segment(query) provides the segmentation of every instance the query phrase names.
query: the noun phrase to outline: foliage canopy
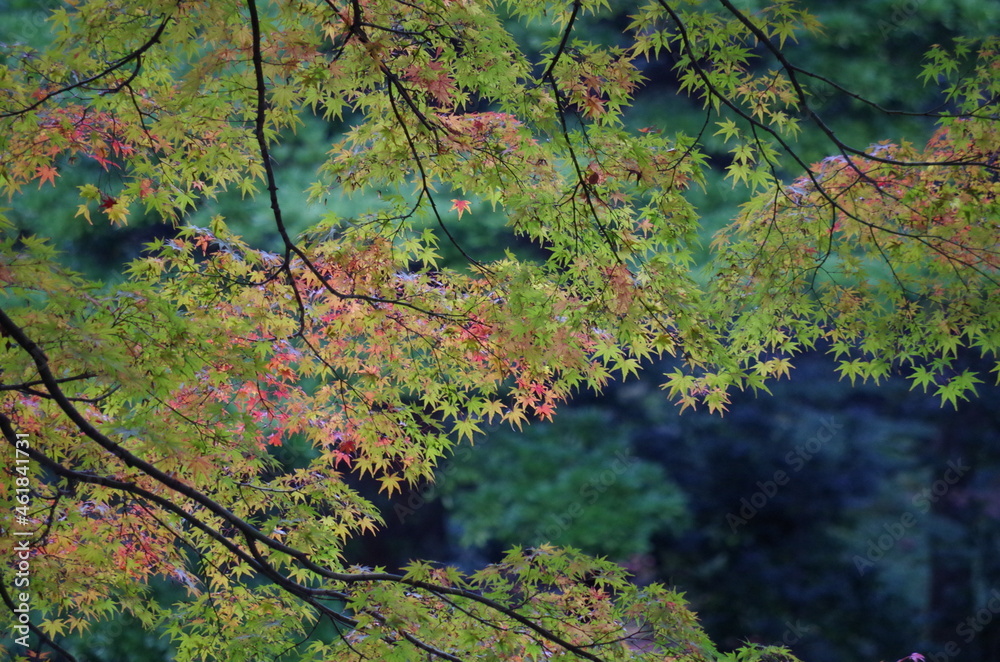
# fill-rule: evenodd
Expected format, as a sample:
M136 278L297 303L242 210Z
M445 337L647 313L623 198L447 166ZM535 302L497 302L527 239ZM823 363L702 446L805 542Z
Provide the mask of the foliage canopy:
M939 127L926 142L846 145L818 109L817 95L853 94L832 79L798 67L785 56L786 44L820 27L812 16L788 0L745 13L731 3L654 0L636 9L620 46L588 43L573 30L581 17L611 11L600 1L361 0L313 2L94 0L53 12L54 42L42 50L7 45L0 74L0 187L15 205L26 187L54 188L81 223L126 223L142 214L169 219L177 229L128 266L122 281L104 287L64 268L50 241L16 229L1 216L0 429L12 446L29 434L31 507L8 480L0 489L3 507L31 528L33 634L58 651L58 638L123 611L170 634L181 659L682 659L760 659L765 649L722 655L704 635L679 595L657 586L638 589L615 564L544 545L511 551L503 562L470 575L418 561L400 575L344 563L345 541L379 526L382 516L345 481L347 471L372 476L388 494L427 478L456 442L473 439L485 423L548 419L572 393L636 373L650 358L677 357L663 386L683 406L725 411L731 389L765 389L802 349L828 345L851 381L901 372L953 405L985 377L963 367L963 349L994 356L1000 343L997 156L998 42L964 40L929 51L922 77L943 90L945 105L929 113ZM754 193L732 224L716 236L707 276L695 269L691 251L700 220L685 191L705 182L704 138L714 133L732 145L728 176ZM646 58L675 69L681 93L703 101L706 111L702 133L691 137L662 126L631 129L625 119ZM340 127L306 191L277 189L275 145L313 116ZM489 204L531 252L510 245L503 260L482 261L458 245L465 268L445 268L438 255L456 223L472 223ZM268 198L277 244L255 245L240 236L243 219L214 217L207 228L185 221L226 189ZM332 212L296 233L282 214L285 200L302 194L318 202L375 191L376 203L349 216ZM526 53L507 29L508 20L553 22L560 32L539 54ZM167 607L143 598L152 576L166 576L188 587L188 600ZM835 154L812 166L797 156L795 138L804 129L825 135ZM295 440L310 449L296 466L282 465L268 450ZM319 622L335 624L337 637L308 639ZM2 598L12 610L11 569L5 567ZM70 171L86 182L67 192L60 182Z

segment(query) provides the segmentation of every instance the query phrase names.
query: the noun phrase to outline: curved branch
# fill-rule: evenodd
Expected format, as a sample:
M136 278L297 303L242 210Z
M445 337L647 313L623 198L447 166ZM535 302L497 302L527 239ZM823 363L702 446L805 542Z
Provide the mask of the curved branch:
M426 196L437 223L451 243L469 263L482 272L489 272L488 268L477 260L471 257L457 241L445 224L440 214L430 188L427 175L421 158L411 135L397 106L393 92L395 85L393 79L386 77L389 81L388 94L391 108L402 131L413 159L417 166L421 181L421 189L422 195Z
M29 621L26 625L40 640L64 657L66 662L77 662L77 658L64 649L53 640L40 628ZM13 615L16 608L14 603L6 588L6 583L0 582L0 598Z
M44 383L40 380L34 380L15 384L0 384L0 391L9 391L26 390ZM64 383L88 379L97 376L93 373L86 372L74 376L56 379L56 383Z
M775 57L785 70L802 107L813 122L845 156L852 154L885 164L910 167L961 165L966 166L974 165L996 170L997 166L982 162L956 161L899 161L878 156L850 146L839 139L835 133L809 104L807 96L796 75L797 72L808 73L792 65L778 47L774 45L764 32L728 0L720 0L721 4L761 42L764 46ZM662 6L666 6L662 0L658 0Z
M97 484L140 496L181 517L207 534L240 559L291 593L305 600L315 596L342 597L342 592L326 589L312 589L293 582L271 568L256 548L255 542L288 556L319 577L351 584L367 582L387 582L464 598L480 603L532 630L547 640L584 659L600 662L600 658L575 645L516 611L470 590L458 589L407 578L403 575L388 573L365 573L335 572L312 561L307 553L274 540L214 500L131 453L95 428L75 407L62 390L48 366L48 359L42 349L0 307L0 329L31 356L42 382L49 390L55 403L80 432L130 467L138 470L168 488L202 506L231 525L242 535L251 551L250 556L220 533L167 499L130 483L106 477L77 472L62 466L36 450L29 450L29 455L59 475L82 482ZM9 419L0 413L0 424L4 423L13 432ZM344 624L353 624L353 620L343 617Z
M306 269L314 275L325 290L341 300L358 300L373 304L390 304L402 306L433 317L451 319L459 316L424 309L408 301L341 292L332 286L306 254L292 239L285 224L277 192L278 190L265 131L266 123L266 113L269 106L267 99L267 86L263 71L262 38L259 15L255 0L246 0L250 17L252 38L252 59L256 94L255 131L256 141L264 170L272 215L285 249L284 263L282 267L297 300L300 318L300 327L305 315L305 307L292 273L291 258L293 254L301 260Z
M29 106L19 110L0 114L0 119L22 115L39 107L52 98L78 88L83 87L100 79L116 71L133 60L136 62L134 69L127 79L113 87L106 88L107 92L113 93L119 91L128 85L138 74L141 68L141 56L160 41L162 35L171 19L169 15L164 17L154 33L142 46L116 61L99 73L72 84L47 93Z
M566 47L575 22L581 7L581 0L574 0L571 13L563 32L562 37L556 51L544 73L540 76L540 80L545 80L551 76Z
M772 136L782 148L803 170L809 180L824 199L835 209L862 225L904 238L911 239L923 244L934 252L941 253L930 241L922 236L888 228L863 219L845 209L822 185L816 174L779 134L776 130L755 119L738 106L712 83L707 74L697 61L697 56L683 22L670 5L664 0L657 0L658 4L666 11L677 25L684 47L691 56L691 65L709 93L753 127L758 128ZM963 161L904 162L881 158L874 158L865 152L855 152L866 158L892 165L909 166L982 166L996 170L997 166L986 163ZM861 178L867 178L850 159L846 151L854 152L853 148L846 146L840 148L847 164L856 171ZM973 265L959 261L963 265L979 273L990 281L995 282L991 276ZM881 188L876 186L880 192L887 195ZM767 39L761 31L762 38ZM956 242L948 241L951 245Z

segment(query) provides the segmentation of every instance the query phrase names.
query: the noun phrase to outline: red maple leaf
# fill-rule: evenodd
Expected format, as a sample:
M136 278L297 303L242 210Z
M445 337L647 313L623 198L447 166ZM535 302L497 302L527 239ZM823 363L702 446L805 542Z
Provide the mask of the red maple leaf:
M452 204L451 210L454 210L458 212L458 218L460 219L464 213L470 210L470 201L458 199L452 199L453 206Z
M536 415L540 418L546 420L552 420L552 416L555 410L554 406L550 403L543 403L543 404L536 406L534 410Z

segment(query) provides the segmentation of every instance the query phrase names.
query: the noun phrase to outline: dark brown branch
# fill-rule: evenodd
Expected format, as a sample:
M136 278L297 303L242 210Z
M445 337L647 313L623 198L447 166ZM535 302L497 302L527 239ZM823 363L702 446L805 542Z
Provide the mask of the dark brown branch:
M753 118L715 87L704 70L698 62L698 55L695 51L683 22L670 5L664 0L657 0L658 4L668 13L677 26L684 48L690 55L691 65L708 92L750 125L768 133L803 170L810 181L823 198L837 211L865 226L904 238L914 240L941 254L949 260L954 259L945 255L923 236L893 229L862 219L843 208L821 184L816 174L779 134L776 130ZM892 165L909 166L929 166L934 165L957 166L985 166L995 170L996 166L977 162L961 161L908 162L895 161L890 159L871 159ZM867 178L850 159L841 147L842 154L849 166L855 170L860 178ZM975 271L991 282L995 279L970 263L958 262ZM867 158L873 158L868 153L856 152ZM947 243L959 245L953 241Z
M551 77L555 67L563 54L568 43L569 38L581 7L581 0L574 0L571 13L563 32L562 37L556 51L553 55L552 59L545 71L540 78L541 81Z
M171 18L170 16L165 16L156 31L142 46L116 61L99 73L72 84L47 93L31 105L16 111L5 113L0 113L0 118L5 118L22 115L36 109L52 98L78 88L86 86L118 70L135 59L136 64L130 76L124 81L112 87L106 88L106 91L112 93L117 92L128 85L138 74L141 67L141 56L160 41L162 35Z
M0 384L0 391L24 390L36 386L42 385L44 381L38 380L24 382L17 384ZM93 373L86 372L76 376L55 379L56 383L64 383L88 379L97 376Z
M436 221L450 242L468 262L482 272L490 271L487 267L471 257L457 241L444 223L432 194L422 159L414 141L397 106L393 92L394 87L390 78L390 85L388 89L390 105L401 129L417 168L421 181L421 194L427 198Z
M300 327L305 315L305 306L295 282L290 258L293 254L301 260L306 269L314 275L325 290L341 300L358 300L373 304L391 304L406 307L426 315L439 318L452 318L456 316L429 310L426 310L410 302L396 299L386 299L365 295L342 292L333 287L305 253L292 239L285 224L277 192L278 190L265 131L268 105L267 96L267 86L263 70L263 60L261 44L262 37L259 16L255 0L247 0L247 6L250 16L252 39L252 59L254 72L256 96L255 132L258 149L264 169L272 215L285 249L284 262L282 269L286 274L297 301L300 318Z
M40 628L29 621L26 625L39 639L42 642L50 647L64 657L66 662L76 662L77 658L64 649L48 636ZM16 607L12 599L7 590L5 582L0 582L0 598L3 602L13 614Z
M223 535L167 499L125 481L73 471L34 450L29 451L29 456L61 476L87 483L98 484L140 496L177 515L203 531L237 557L289 592L304 599L320 596L341 597L342 592L325 589L311 589L291 581L272 569L258 552L255 543L259 543L291 558L318 576L350 584L366 582L388 582L459 597L478 602L527 627L549 641L585 659L600 662L600 658L571 643L516 611L470 590L457 589L409 579L402 575L387 573L353 573L335 572L312 561L306 553L274 540L211 498L134 455L99 431L78 411L62 391L48 367L48 359L43 350L0 307L0 329L31 356L41 379L64 414L83 434L130 467L138 470L173 491L191 500L232 525L244 538L251 551L252 558ZM14 431L5 416L0 413L0 422L7 421L9 430ZM353 623L346 617L342 617L345 624Z
M995 171L996 166L983 162L961 161L899 161L878 156L853 147L840 140L835 133L809 104L807 96L796 75L801 70L791 64L778 47L774 45L765 33L728 0L719 1L738 21L742 23L767 50L771 52L785 70L798 98L802 108L813 122L845 156L852 154L863 157L869 160L892 165L911 167L958 165L965 166L982 166ZM663 7L663 0L658 0Z

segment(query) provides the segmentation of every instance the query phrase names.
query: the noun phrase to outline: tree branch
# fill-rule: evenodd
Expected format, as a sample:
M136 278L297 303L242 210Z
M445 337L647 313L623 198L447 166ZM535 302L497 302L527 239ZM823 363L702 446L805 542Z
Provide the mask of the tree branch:
M113 87L105 88L108 92L117 92L124 88L137 76L141 66L141 56L158 42L170 20L171 16L164 17L154 33L142 46L116 61L99 73L67 86L46 93L34 103L19 110L0 114L0 119L22 115L36 109L52 98L78 88L83 87L100 79L116 71L132 61L136 61L135 67L129 78Z

